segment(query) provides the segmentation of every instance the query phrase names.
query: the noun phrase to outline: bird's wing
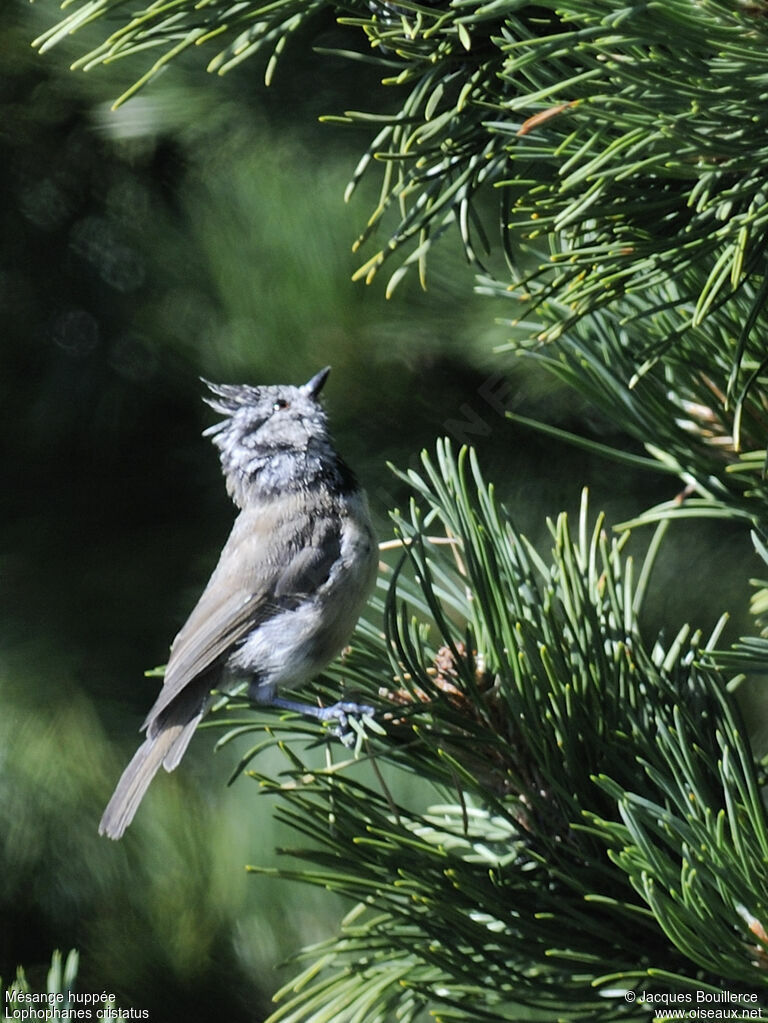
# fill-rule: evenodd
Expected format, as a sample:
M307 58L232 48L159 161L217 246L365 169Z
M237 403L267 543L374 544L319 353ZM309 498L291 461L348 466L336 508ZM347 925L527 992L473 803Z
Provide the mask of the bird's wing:
M142 727L148 727L172 703L185 688L224 656L259 623L292 606L301 597L316 590L327 578L340 553L337 525L326 516L313 517L305 514L285 514L291 510L281 507L279 514L268 505L257 511L243 511L238 517L209 583L172 645L163 686ZM278 559L270 552L281 552Z
M258 612L259 596L242 591L228 595L227 599L219 601L206 590L174 642L165 674L164 684L142 727L149 727L189 685L206 671L252 628Z

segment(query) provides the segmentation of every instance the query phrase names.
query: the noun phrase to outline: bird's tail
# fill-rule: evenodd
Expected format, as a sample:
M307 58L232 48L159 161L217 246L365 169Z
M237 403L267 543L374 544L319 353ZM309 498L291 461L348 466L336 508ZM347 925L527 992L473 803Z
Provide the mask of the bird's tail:
M158 727L156 722L150 725L148 737L139 748L124 771L100 821L99 832L113 839L120 839L131 822L153 778L161 766L170 772L178 765L204 712L202 708L199 713L185 721L168 721Z

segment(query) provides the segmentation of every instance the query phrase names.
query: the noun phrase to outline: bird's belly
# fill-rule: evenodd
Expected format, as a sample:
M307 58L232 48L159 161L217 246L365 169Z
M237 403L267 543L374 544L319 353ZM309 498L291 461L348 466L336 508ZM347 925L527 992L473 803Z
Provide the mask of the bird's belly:
M237 679L247 677L255 681L264 694L274 694L279 686L298 688L324 669L349 640L370 589L372 574L368 564L359 566L356 572L340 573L317 592L313 598L302 602L295 608L282 610L256 627L239 645L226 662L228 670Z

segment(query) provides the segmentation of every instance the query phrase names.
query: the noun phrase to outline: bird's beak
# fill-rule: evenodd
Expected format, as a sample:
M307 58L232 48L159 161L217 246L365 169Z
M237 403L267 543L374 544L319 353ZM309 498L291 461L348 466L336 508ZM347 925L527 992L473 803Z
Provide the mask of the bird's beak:
M327 366L316 374L300 388L310 397L316 399L321 391L330 372L331 367Z

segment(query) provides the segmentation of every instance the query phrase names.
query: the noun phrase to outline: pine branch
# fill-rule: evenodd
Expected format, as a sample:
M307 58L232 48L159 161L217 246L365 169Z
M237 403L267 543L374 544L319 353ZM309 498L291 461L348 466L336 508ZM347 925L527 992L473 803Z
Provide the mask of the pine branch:
M395 258L390 291L412 265L424 277L430 247L449 226L456 224L468 257L479 266L487 243L479 212L485 194L501 199L498 237L508 258L513 292L533 309L554 300L560 315L543 326L542 339L555 339L589 313L636 294L647 315L664 315L672 331L650 330L656 341L670 347L738 296L745 314L731 354L731 394L749 376L749 345L764 304L768 209L764 189L768 160L768 109L759 90L768 62L768 35L758 5L727 6L713 1L669 0L654 4L652 18L641 5L615 9L591 0L525 6L509 0L455 0L448 4L409 0L350 0L332 5L324 0L247 0L233 5L209 0L168 0L129 14L122 0L64 0L69 13L36 41L43 51L84 27L116 15L119 26L74 66L86 68L158 47L162 55L122 98L122 102L186 50L217 47L208 69L222 74L255 53L269 53L268 77L292 33L322 9L332 10L350 35L346 53L379 62L388 74L382 84L400 99L392 116L349 111L342 120L376 126L376 134L351 183L377 166L382 168L381 198L357 244L367 245L382 227L387 235L358 271L368 281ZM670 304L668 282L675 281L678 297ZM511 279L502 278L496 286L509 292Z
M737 302L727 314L723 309L712 315L705 328L693 329L682 337L672 338L672 318L661 314L653 319L656 334L678 341L663 352L644 346L649 324L640 300L597 313L570 328L547 347L535 342L511 345L539 362L562 381L580 393L624 431L643 443L660 470L682 478L702 501L706 513L759 524L768 521L768 487L765 476L768 411L762 362L750 354L744 359L749 381L733 401L727 397L741 307ZM692 513L697 504L680 498L632 523L656 521L662 516ZM544 313L550 322L562 321L559 308L551 302ZM667 285L670 306L674 303L675 284ZM645 364L636 372L638 352Z
M766 857L768 828L753 754L726 683L702 649L717 640L683 629L670 645L645 642L640 624L650 565L635 578L624 535L609 542L601 518L591 522L585 500L575 534L564 515L551 525L553 549L547 561L519 534L470 453L438 445L436 462L424 454L421 469L404 474L414 495L408 512L393 516L403 555L355 638L351 652L317 688L318 698L333 701L345 685L378 705L376 720L386 733L362 739L363 758L396 765L437 786L443 802L423 810L423 790L410 805L355 775L355 758L320 769L309 767L291 744L280 743L288 759L281 779L247 771L278 804L278 813L306 842L292 852L308 865L279 873L338 891L359 902L338 938L311 952L312 966L287 990L273 1021L415 1018L426 1007L441 1020L516 1020L522 1005L570 1019L636 1017L644 1013L620 992L645 985L763 988L768 978Z

